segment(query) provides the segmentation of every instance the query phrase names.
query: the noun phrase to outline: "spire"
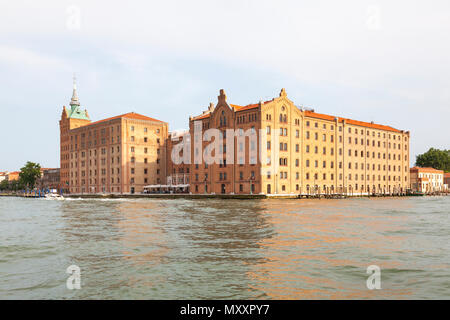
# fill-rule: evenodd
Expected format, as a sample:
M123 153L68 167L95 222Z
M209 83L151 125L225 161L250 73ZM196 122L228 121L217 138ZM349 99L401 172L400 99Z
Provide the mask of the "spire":
M72 106L76 105L79 106L80 104L77 94L76 82L76 78L74 73L73 78L73 93L72 98L70 104Z

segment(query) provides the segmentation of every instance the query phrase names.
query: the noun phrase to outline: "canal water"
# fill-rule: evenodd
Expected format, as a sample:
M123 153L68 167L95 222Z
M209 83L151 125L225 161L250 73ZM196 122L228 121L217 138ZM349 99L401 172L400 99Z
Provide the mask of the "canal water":
M65 201L0 197L0 299L450 299L450 197L430 197L323 200L225 200L211 199L199 200L125 199L94 200L70 199ZM73 264L80 268L81 290L70 290L66 288L67 268ZM367 269L372 264L381 269L381 289L369 290L366 285Z

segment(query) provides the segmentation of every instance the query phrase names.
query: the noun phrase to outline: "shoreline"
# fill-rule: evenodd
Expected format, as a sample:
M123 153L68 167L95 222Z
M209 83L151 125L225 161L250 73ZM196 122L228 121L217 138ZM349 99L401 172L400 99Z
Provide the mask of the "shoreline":
M359 194L348 195L344 194L335 194L331 195L321 194L312 195L304 194L289 194L285 195L281 194L268 195L262 194L193 194L77 194L63 195L63 197L68 198L97 199L179 199L190 199L194 200L199 199L230 199L243 200L266 199L337 199L360 198L397 198L406 197L429 196L449 196L448 192L441 194L426 194L422 195L406 194L379 194L375 195ZM38 197L32 194L27 195L15 194L0 194L0 197L14 197L38 199Z

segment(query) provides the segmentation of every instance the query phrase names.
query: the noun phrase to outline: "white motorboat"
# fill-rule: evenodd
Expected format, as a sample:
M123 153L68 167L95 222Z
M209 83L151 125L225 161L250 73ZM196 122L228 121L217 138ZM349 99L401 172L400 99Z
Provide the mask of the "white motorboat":
M64 200L64 197L57 193L48 193L44 195L46 199L59 200Z

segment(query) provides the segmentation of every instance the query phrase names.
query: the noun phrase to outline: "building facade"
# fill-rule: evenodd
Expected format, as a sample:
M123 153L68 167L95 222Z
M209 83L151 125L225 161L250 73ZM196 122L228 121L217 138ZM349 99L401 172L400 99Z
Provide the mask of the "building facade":
M39 188L43 190L46 189L55 189L59 191L61 189L60 178L60 169L58 168L46 168L41 170L41 177L38 184Z
M8 172L0 172L0 183L5 180L8 180Z
M450 190L450 173L445 173L444 176L444 185L446 185L446 190Z
M74 83L73 94L69 108L63 107L60 123L61 165L60 176L60 184L65 192L76 193L133 193L142 192L145 185L160 183L166 178L166 149L165 145L168 135L168 123L132 112L94 122L91 122L87 111L81 109Z
M429 193L445 191L446 189L444 185L444 171L428 167L414 167L410 169L411 189L416 192Z
M186 143L185 139L189 139L189 131L186 130L182 131L176 131L170 132L166 143L167 149L167 173L166 184L171 191L179 193L182 192L189 192L190 176L190 165L183 161L184 157L183 150L179 150L178 154L175 146L177 145ZM172 152L177 153L178 156L172 157ZM177 162L176 159L182 160Z
M190 117L189 126L191 144L190 175L190 192L195 193L208 193L247 194L251 193L272 194L349 193L357 194L388 193L403 193L410 187L409 172L409 132L382 125L337 117L318 113L295 106L282 88L279 96L271 100L243 106L228 104L225 92L221 89L217 105L211 104L203 114L195 117ZM209 146L216 139L207 136L208 129L216 129L223 136L223 143L213 153ZM214 156L214 163L205 163L203 157L205 153Z
M7 178L8 181L18 181L20 177L20 171L15 171L13 172L9 172Z

